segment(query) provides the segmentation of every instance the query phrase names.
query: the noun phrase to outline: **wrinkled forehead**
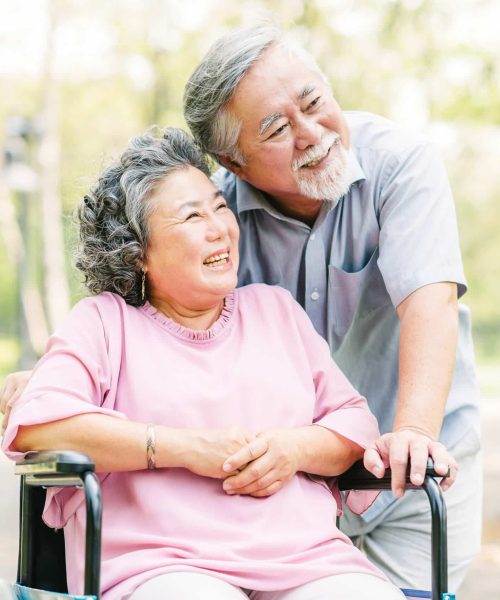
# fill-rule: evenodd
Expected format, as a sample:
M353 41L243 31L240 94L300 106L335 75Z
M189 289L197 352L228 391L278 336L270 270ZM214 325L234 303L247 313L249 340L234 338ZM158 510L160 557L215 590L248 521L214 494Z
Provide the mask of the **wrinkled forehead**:
M326 81L322 73L314 62L307 61L292 48L276 44L263 51L256 62L249 68L236 88L229 105L230 109L241 121L244 125L252 122L257 118L262 118L280 111L289 102L296 104L302 100L315 89L325 86Z

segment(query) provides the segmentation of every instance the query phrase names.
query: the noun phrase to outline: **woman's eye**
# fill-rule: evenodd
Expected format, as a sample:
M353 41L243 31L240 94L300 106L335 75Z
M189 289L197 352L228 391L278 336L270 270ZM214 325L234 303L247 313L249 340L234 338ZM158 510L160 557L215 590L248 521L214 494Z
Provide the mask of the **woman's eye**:
M228 208L227 204L224 202L223 202L218 205L217 204L216 210L218 210Z
M186 217L186 221L200 216L200 213L196 212L193 212Z

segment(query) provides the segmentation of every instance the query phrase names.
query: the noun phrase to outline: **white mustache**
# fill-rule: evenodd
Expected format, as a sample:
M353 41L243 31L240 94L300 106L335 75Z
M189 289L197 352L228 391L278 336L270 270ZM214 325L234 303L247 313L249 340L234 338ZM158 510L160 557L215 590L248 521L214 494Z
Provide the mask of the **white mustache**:
M339 134L328 133L330 134L325 135L319 144L305 151L303 155L292 162L292 167L293 171L297 171L304 165L312 161L323 157L333 145L338 145L341 141Z

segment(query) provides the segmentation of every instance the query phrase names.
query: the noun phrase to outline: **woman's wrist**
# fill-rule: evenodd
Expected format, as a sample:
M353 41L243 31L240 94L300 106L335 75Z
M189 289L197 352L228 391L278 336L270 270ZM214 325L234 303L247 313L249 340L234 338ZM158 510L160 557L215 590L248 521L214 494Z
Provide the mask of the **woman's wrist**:
M190 450L192 447L192 437L191 430L182 428L174 428L163 426L155 426L156 450L156 468L186 468L188 463Z

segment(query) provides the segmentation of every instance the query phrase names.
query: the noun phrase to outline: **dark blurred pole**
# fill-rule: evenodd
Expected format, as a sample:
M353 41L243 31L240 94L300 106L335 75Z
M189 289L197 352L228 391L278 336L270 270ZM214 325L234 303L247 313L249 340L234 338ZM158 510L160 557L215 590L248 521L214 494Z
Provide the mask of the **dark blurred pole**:
M37 358L31 339L28 319L27 292L31 284L30 265L36 251L31 233L31 205L36 179L36 174L29 164L30 160L29 144L37 134L30 120L20 117L11 117L7 122L6 140L4 150L4 173L7 183L7 187L15 194L17 218L22 246L14 253L17 278L17 323L16 332L19 340L21 352L17 368L22 369L32 368Z

